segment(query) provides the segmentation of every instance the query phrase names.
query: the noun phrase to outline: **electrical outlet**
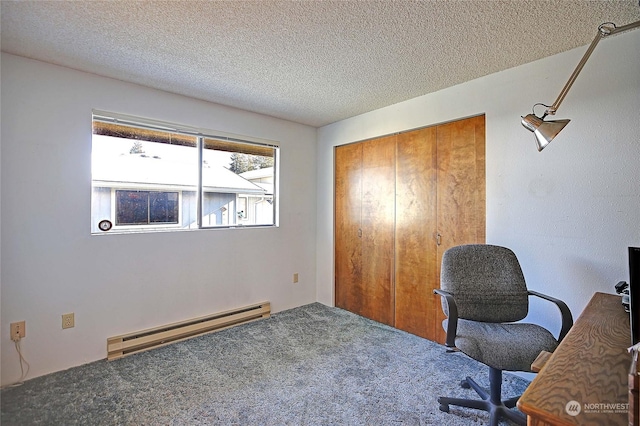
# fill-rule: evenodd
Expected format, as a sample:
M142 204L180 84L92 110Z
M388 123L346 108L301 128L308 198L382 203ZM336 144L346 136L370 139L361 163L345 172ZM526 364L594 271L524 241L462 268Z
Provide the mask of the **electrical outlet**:
M66 314L62 314L62 327L63 329L72 328L75 326L74 313L70 313Z
M13 341L17 341L26 336L26 328L25 321L21 321L19 322L15 322L10 324L10 328L11 338Z
M298 283L299 279L299 275L298 273L294 273L293 276L293 283Z

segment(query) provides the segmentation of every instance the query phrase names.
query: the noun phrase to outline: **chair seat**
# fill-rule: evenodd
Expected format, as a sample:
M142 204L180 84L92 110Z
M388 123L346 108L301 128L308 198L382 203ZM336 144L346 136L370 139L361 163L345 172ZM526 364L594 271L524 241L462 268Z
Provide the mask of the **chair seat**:
M510 371L524 371L531 372L531 365L541 351L553 352L558 344L553 335L543 327L534 324L522 323L486 323L459 319L455 342L457 348L470 357L493 368ZM444 325L446 331L446 319Z

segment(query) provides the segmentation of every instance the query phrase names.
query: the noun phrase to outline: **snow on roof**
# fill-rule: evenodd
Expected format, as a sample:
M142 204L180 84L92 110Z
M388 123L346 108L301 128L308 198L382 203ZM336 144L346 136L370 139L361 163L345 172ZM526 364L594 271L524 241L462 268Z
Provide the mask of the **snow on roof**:
M143 154L121 154L123 155L108 157L92 163L93 185L111 187L129 187L137 185L159 187L184 187L193 188L197 186L198 170L192 163L165 160L158 156L150 156ZM203 186L206 192L265 194L266 190L242 177L221 166L205 166L203 170Z
M274 185L273 183L255 182L254 184L264 189L266 195L273 195L273 191Z
M246 171L239 175L248 180L264 178L269 177L273 177L274 173L274 166L254 170Z

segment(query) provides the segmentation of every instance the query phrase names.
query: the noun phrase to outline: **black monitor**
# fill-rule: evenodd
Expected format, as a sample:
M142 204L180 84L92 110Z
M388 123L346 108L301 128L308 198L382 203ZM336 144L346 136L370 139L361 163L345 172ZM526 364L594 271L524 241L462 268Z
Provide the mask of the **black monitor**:
M640 247L629 247L629 299L630 320L631 330L631 336L632 344L640 343Z

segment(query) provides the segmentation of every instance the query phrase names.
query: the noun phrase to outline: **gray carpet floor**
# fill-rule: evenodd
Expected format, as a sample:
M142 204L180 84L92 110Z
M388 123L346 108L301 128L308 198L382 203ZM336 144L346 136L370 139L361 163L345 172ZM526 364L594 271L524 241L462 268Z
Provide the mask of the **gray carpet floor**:
M1 425L345 425L467 425L488 423L488 414L474 410L452 407L449 414L440 411L436 398L443 395L476 398L475 391L459 387L459 382L467 376L474 377L482 386L488 387L488 368L459 353L447 353L443 346L358 316L340 309L315 303L273 315L269 318L109 362L103 360L26 381L22 386L4 389L1 394ZM529 382L517 376L505 374L502 396L514 396L524 391Z

